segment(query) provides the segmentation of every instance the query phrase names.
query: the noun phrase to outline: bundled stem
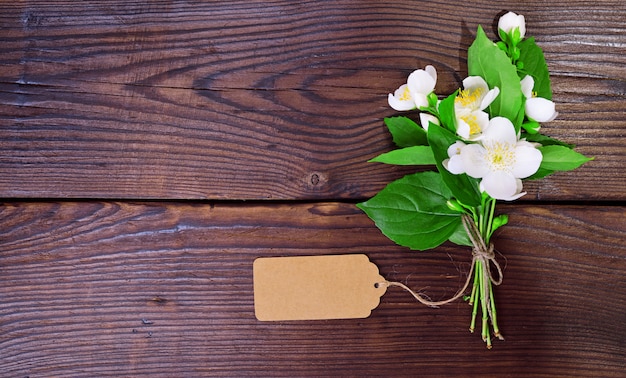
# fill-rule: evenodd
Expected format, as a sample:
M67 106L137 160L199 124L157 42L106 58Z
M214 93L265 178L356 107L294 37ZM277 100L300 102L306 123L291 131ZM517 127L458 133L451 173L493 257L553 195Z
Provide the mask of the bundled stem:
M495 259L494 248L489 241L490 236L497 227L494 223L495 200L488 196L483 196L482 206L475 208L465 207L469 212L465 212L461 215L464 228L473 246L472 255L472 261L468 277L463 287L451 298L440 301L433 301L414 291L402 283L385 281L377 283L378 285L393 286L399 287L409 292L421 303L432 307L436 307L450 303L462 297L465 291L473 280L472 290L469 299L469 303L472 307L472 316L470 326L470 332L474 331L479 308L482 315L481 330L482 337L489 349L492 347L489 323L493 329L493 335L499 339L504 340L499 330L493 290L493 285L500 285L503 277L501 268ZM491 271L492 265L496 270L498 275L496 280Z
M472 290L468 303L473 307L469 331L474 332L479 305L482 316L481 335L488 348L492 347L489 325L490 322L495 336L503 341L497 322L497 316L493 291L493 285L499 285L502 281L502 271L496 260L492 244L488 242L491 234L495 204L495 200L489 199L485 205L480 209L479 214L474 214L474 219L468 214L462 214L463 225L473 245L473 264L474 274ZM498 275L496 280L491 272L491 264L496 268Z

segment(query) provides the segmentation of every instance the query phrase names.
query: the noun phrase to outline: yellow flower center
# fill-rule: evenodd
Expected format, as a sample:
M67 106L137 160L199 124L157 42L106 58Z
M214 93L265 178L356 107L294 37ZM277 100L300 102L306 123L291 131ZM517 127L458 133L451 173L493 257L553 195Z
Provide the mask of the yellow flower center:
M478 101L482 98L483 94L483 88L478 87L472 90L468 89L461 90L455 99L455 104L464 107L471 107L475 106Z
M399 97L399 100L403 101L407 101L412 99L408 86L406 86Z
M470 114L462 116L460 118L469 125L470 130L469 133L470 137L472 135L478 134L482 132L482 130L479 124L476 116L471 113Z
M490 144L485 146L487 152L486 159L492 171L506 171L510 170L515 162L515 146L507 143L494 142Z

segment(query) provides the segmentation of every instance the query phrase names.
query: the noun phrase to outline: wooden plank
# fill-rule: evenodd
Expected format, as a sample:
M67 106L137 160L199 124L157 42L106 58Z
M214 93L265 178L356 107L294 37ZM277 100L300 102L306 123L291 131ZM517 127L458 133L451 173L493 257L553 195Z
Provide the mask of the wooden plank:
M529 199L554 200L621 200L626 199L624 157L626 151L624 103L626 75L623 40L625 8L622 0L609 0L580 4L569 1L492 2L480 1L463 7L445 2L378 1L298 2L285 1L131 2L117 0L104 2L45 1L5 2L0 6L2 60L0 64L0 197L25 198L319 199L368 197L408 171L365 162L392 147L381 118L395 114L386 104L386 94L396 88L412 70L433 63L439 71L438 93L451 93L466 74L466 50L478 23L489 29L503 8L526 14L529 31L544 49L553 75L554 96L562 116L545 127L546 133L579 146L579 151L597 158L581 169L529 184Z
M520 376L618 377L625 370L626 246L626 207L536 206L502 206L500 210L510 214L511 223L495 236L506 278L496 292L500 323L506 339L487 352L479 336L468 332L469 307L461 301L435 310L419 304L407 293L391 287L368 319L266 323L255 320L253 308L252 263L256 257L356 253L366 253L387 279L400 281L436 299L448 298L461 286L468 268L469 250L448 244L434 251L410 252L391 243L352 204L330 203L268 205L260 204L239 205L190 203L47 202L7 203L0 207L0 363L4 376L63 376L82 377L105 376L167 377L176 376Z

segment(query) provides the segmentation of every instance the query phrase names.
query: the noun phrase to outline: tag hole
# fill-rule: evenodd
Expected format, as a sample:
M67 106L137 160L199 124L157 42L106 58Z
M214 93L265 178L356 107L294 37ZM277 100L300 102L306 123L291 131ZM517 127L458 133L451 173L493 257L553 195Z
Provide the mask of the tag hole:
M380 284L378 283L374 283L374 287L378 289L380 286Z

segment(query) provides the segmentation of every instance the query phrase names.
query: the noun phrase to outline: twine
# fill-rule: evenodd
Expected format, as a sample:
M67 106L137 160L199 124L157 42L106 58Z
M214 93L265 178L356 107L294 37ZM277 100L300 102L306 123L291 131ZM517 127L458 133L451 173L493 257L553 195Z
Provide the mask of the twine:
M452 297L448 299L440 301L432 301L417 293L402 283L386 281L377 284L380 285L399 287L412 294L414 298L423 304L432 307L436 307L450 303L462 297L465 291L470 285L477 260L483 265L481 281L482 286L483 298L487 304L490 300L488 286L490 282L495 285L499 285L502 283L503 275L501 267L495 258L494 247L491 243L487 246L472 218L466 214L462 214L462 223L473 246L471 266L465 283L461 289ZM492 264L496 268L498 275L497 279L494 278L491 269ZM491 316L491 306L488 306L490 318Z

